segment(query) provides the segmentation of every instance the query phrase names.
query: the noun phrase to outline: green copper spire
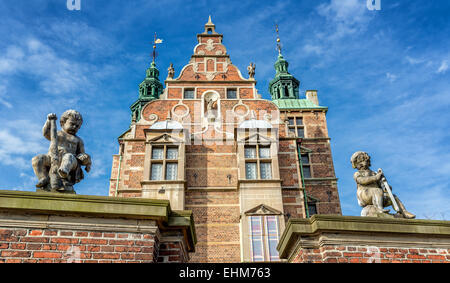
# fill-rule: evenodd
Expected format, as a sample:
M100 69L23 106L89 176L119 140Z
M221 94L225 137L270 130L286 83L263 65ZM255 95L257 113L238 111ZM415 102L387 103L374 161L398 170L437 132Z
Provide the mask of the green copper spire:
M277 36L277 49L279 53L278 58L274 65L276 72L275 77L269 84L269 91L273 100L282 99L299 99L299 88L300 82L292 75L288 71L288 62L286 61L281 53L281 45L280 40L278 34L278 25L276 26Z
M156 44L159 39L157 40L155 34L155 39L153 51L153 59L150 67L146 71L146 77L143 82L139 86L139 97L137 101L130 106L132 114L132 120L136 122L140 120L141 111L144 105L150 101L158 99L163 92L163 86L159 79L159 71L156 67L155 58L155 50Z

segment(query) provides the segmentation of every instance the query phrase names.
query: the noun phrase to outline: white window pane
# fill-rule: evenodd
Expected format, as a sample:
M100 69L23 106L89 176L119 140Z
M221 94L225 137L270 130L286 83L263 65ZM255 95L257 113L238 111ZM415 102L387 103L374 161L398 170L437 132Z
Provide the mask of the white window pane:
M251 234L254 235L262 235L262 217L258 216L251 216Z
M252 147L248 146L246 147L245 148L245 153L244 151L245 157L246 158L256 158L256 147Z
M252 162L247 162L245 165L246 175L246 179L255 179L257 178L257 174L256 170L257 164Z
M270 147L259 147L259 158L270 158Z
M278 232L277 221L276 216L266 216L266 225L267 233L270 235L278 236Z
M178 148L173 148L169 147L168 149L167 147L167 157L165 158L169 159L174 160L178 159Z
M176 180L177 178L177 163L167 163L166 166L166 180Z
M159 159L159 160L163 159L163 148L155 147L153 147L152 150L152 159Z
M270 260L272 261L277 260L279 259L278 252L276 248L278 243L278 241L277 237L273 236L269 236L268 239L269 250Z
M271 163L267 162L263 162L261 163L260 164L260 173L261 179L270 179L272 178L271 171Z
M151 166L151 180L161 180L162 178L162 164L157 163L153 163Z
M252 238L251 236L252 242L252 253L253 261L263 261L264 259L263 242L261 236L253 236Z

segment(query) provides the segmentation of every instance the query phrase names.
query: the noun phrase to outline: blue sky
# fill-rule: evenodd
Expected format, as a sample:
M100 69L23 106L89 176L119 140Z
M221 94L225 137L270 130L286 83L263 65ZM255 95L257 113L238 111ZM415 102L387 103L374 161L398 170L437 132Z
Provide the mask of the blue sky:
M31 167L31 157L47 151L49 142L42 137L41 129L49 112L61 113L72 108L81 111L85 122L79 134L94 162L93 168L84 181L75 187L79 194L107 195L112 157L118 150L117 137L128 128L130 117L129 107L138 97L138 85L143 79L150 61L151 45L155 31L165 42L159 46L157 63L162 81L167 75L167 68L172 61L177 74L187 64L196 44L196 34L201 32L210 14L217 30L224 35L224 42L232 61L245 76L249 62L256 62L257 89L269 100L268 83L273 76L276 57L274 24L279 23L283 54L290 64L289 70L301 81L301 93L310 88L318 90L320 104L330 107L327 116L339 192L344 215L359 215L361 209L356 202L356 187L350 162L351 154L358 150L367 151L372 157L373 169L382 168L396 193L410 211L425 219L450 219L450 149L449 145L450 105L450 1L381 0L381 10L367 10L366 0L278 1L151 1L121 1L81 0L81 11L68 11L65 0L0 1L0 144L0 189L9 189L34 191L35 177Z

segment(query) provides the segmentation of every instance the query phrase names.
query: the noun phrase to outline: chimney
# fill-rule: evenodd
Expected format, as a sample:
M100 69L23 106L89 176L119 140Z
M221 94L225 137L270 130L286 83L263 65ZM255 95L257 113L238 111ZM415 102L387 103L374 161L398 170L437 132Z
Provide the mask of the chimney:
M319 106L317 91L318 90L307 90L306 93L306 99L310 101L316 105Z

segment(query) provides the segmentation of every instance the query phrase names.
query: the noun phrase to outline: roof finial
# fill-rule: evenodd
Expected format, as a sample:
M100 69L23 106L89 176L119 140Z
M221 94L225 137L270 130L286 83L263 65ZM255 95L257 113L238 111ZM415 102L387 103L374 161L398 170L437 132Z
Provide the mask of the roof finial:
M281 51L282 47L281 42L279 36L279 31L278 24L276 24L277 41L277 49L279 53L279 55L281 55Z
M216 34L215 30L215 26L212 22L211 17L211 15L209 15L208 21L205 25L205 30L204 34L213 33L211 34Z
M161 39L157 39L157 35L155 31L153 46L152 58L152 62L153 64L155 63L156 55L156 44L160 44L164 41Z

